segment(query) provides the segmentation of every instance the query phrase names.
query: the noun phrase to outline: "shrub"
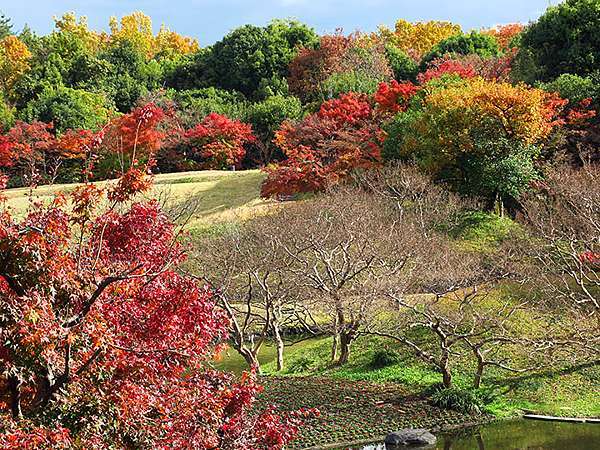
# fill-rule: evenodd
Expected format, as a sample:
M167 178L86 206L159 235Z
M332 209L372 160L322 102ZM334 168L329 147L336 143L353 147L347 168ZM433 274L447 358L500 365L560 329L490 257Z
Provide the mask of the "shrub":
M573 106L578 104L587 98L591 98L598 102L600 95L600 76L592 77L593 76L582 77L578 75L574 75L565 73L561 75L553 81L546 83L541 83L539 87L549 92L557 92L563 98L569 100L569 105Z
M213 170L228 169L234 167L239 168L245 155L245 145L255 141L251 126L236 120L212 112L198 124L182 134L173 136L158 154L159 168L173 168L173 163L176 163L175 168L179 170L194 169Z
M372 167L380 162L381 131L374 117L375 113L367 96L351 93L341 95L339 99L330 100L322 105L318 113L310 115L299 123L285 122L277 133L275 141L287 158L280 163L266 168L267 176L261 188L261 195L265 197L275 197L281 195L291 195L303 192L312 192L321 191L345 178L354 169Z
M393 72L395 80L400 81L404 80L409 81L416 81L416 77L419 71L419 67L416 61L403 51L394 45L387 43L385 47L386 56L389 64Z
M370 366L375 369L385 368L399 363L401 359L399 354L395 351L388 348L383 348L375 351L371 357Z
M434 385L423 393L429 397L432 404L433 405L443 409L449 409L468 414L476 414L480 413L484 406L492 400L488 393L484 395L477 390L457 388L445 388L441 385Z
M35 100L29 102L25 110L20 112L21 118L30 122L35 120L52 123L57 133L61 133L69 129L89 129L96 130L107 122L112 113L107 100L103 95L93 93L82 90L59 86L61 87L47 89Z

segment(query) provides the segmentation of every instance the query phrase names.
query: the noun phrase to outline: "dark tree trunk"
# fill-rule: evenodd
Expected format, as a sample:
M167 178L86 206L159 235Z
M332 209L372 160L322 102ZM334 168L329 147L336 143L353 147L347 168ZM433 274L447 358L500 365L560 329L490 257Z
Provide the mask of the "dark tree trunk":
M8 377L8 387L11 395L10 402L11 412L14 419L19 420L23 418L21 406L21 393L22 379L18 376L12 375Z
M349 359L350 349L350 345L353 339L350 333L344 332L340 332L340 355L337 364L341 366L347 363Z

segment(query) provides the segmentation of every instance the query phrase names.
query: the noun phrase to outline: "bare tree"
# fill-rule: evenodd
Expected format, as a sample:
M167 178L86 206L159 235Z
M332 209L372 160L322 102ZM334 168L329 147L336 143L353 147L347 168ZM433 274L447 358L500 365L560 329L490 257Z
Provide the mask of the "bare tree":
M600 352L600 165L587 165L580 169L565 168L552 171L537 191L523 199L524 221L529 231L526 238L519 241L522 252L524 270L546 296L548 306L560 311L564 315L569 315L571 324L568 330L563 330L560 336L548 336L546 345L572 345L596 355Z
M378 278L391 270L400 270L410 252L407 247L405 252L390 252L391 248L403 240L385 204L362 190L347 188L285 209L274 219L280 222L279 233L273 237L288 258L287 270L290 276L295 279L299 289L308 289L306 303L313 311L326 313L330 316L329 331L334 337L332 348L332 360L342 365L348 361L351 345L363 327L377 310L377 301L381 298L377 288Z
M220 236L206 239L198 245L194 257L195 262L202 262L193 266L203 268L202 274L196 274L216 289L220 305L227 314L230 321L230 334L234 348L244 357L250 367L254 367L260 371L258 356L261 349L268 340L274 340L277 350L277 369L282 371L284 363L284 346L283 331L287 328L296 328L311 329L306 325L310 319L300 300L301 293L288 274L285 255L273 237L273 221L271 217L263 217L242 225L239 229L229 231Z

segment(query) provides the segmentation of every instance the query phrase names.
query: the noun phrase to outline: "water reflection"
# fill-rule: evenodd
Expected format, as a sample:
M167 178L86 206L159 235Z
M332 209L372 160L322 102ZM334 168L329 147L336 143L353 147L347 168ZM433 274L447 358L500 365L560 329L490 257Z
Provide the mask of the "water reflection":
M589 450L600 449L600 424L582 424L549 422L521 420L499 422L475 428L438 436L438 443L431 449L440 450L523 450ZM386 450L385 444L374 444L351 450Z

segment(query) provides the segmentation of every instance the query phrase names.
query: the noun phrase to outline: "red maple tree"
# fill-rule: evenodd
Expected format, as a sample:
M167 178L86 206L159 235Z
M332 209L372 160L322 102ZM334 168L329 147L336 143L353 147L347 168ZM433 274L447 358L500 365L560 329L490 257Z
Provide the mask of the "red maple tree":
M255 142L257 138L253 135L252 126L219 114L211 113L198 124L184 133L182 143L189 151L189 157L198 162L200 169L228 169L232 167L240 168L243 159L246 153L245 144Z
M14 449L91 447L96 448L169 448L232 449L236 448L281 449L293 436L305 412L280 417L271 410L250 413L255 396L261 390L249 373L237 381L234 376L211 369L207 362L219 352L228 324L225 315L216 307L211 289L176 271L187 251L179 238L181 233L156 200L136 202L136 194L151 187L147 164L137 163L133 155L143 149L151 162L156 134L145 127L152 119L138 114L138 125L120 127L122 148L133 152L130 164L123 178L105 187L84 183L67 196L59 195L49 204L33 203L24 219L14 216L8 208L0 206L0 447Z
M318 112L307 117L299 123L285 122L276 134L275 143L282 149L287 159L278 164L269 166L265 169L267 177L262 186L261 195L265 197L275 197L283 195L291 195L301 192L313 192L323 190L347 176L354 169L371 167L380 163L381 153L382 132L378 125L377 115L367 95L349 93L324 103Z

